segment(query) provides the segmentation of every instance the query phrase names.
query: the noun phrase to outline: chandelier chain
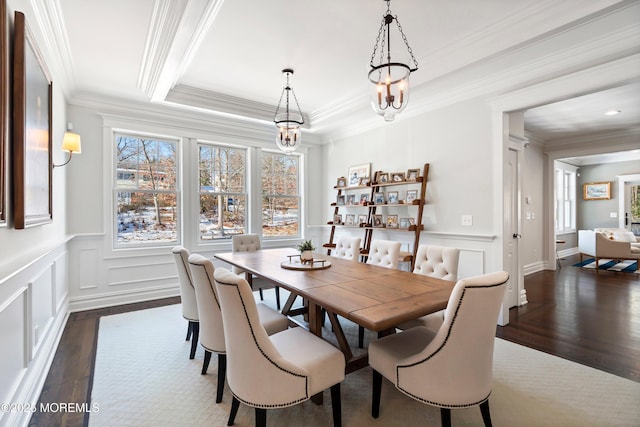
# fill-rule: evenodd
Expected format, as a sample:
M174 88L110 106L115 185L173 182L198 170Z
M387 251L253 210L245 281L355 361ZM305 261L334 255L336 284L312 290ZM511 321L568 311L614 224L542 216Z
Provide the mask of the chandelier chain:
M383 45L384 43L384 35L383 33L385 29L385 18L383 17L380 28L379 30L371 57L370 64L371 67L375 67L373 63L375 59L377 49L380 42L381 37L382 35ZM383 46L381 50L381 55L384 50Z
M414 56L411 48L409 45L407 38L402 29L402 27L396 15L394 18L396 22L398 28L405 44L416 68L417 70L418 66L418 63Z

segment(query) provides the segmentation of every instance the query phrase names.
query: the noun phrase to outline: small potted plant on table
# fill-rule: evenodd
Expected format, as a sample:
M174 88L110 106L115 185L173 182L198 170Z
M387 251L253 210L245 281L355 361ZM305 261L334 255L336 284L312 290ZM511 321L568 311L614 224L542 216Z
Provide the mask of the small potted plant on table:
M305 264L313 261L313 251L316 249L311 241L312 240L305 240L300 243L297 248L300 252L300 258L302 263Z

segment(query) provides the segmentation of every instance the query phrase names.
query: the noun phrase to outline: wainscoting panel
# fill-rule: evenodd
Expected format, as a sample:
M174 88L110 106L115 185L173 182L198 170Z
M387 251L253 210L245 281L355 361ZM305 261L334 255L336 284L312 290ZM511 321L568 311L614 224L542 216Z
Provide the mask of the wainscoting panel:
M67 301L67 240L62 242L19 268L13 273L0 279L0 402L30 405L36 404L51 363L67 317L68 306ZM0 425L27 426L30 416L30 411L0 411Z

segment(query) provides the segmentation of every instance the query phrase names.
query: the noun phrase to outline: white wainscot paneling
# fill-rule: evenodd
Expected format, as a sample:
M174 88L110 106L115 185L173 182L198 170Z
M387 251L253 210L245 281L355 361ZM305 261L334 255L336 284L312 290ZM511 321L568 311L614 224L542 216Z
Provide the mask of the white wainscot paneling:
M55 305L54 292L53 268L54 264L52 263L47 265L45 269L39 272L28 285L31 296L31 311L32 315L31 338L33 353L34 355L40 346L42 337L46 335L54 316Z
M27 287L22 287L17 293L13 295L5 301L0 302L0 340L1 344L0 349L0 402L10 402L21 379L26 371L27 351L26 337L28 336L26 321L27 317L26 313ZM0 426L2 423L3 414L0 413Z
M99 284L99 263L98 259L99 255L99 251L95 248L78 248L79 270L79 289L90 289L97 288Z
M166 256L167 257L154 256L151 261L148 256L142 257L129 258L125 260L110 260L110 264L107 269L108 286L149 286L156 287L164 285L169 285L177 283L176 277L175 262L172 257ZM131 263L132 259L135 262Z

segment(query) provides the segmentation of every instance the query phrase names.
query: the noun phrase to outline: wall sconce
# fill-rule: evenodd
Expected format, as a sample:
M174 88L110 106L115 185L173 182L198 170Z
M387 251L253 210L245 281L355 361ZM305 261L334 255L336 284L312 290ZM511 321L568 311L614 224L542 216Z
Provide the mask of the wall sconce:
M68 125L68 131L64 133L63 141L61 146L61 150L69 152L69 157L66 162L57 165L53 163L53 167L61 167L67 165L71 160L73 153L81 153L81 139L80 135L76 133L70 132L73 128L72 124L70 122Z

